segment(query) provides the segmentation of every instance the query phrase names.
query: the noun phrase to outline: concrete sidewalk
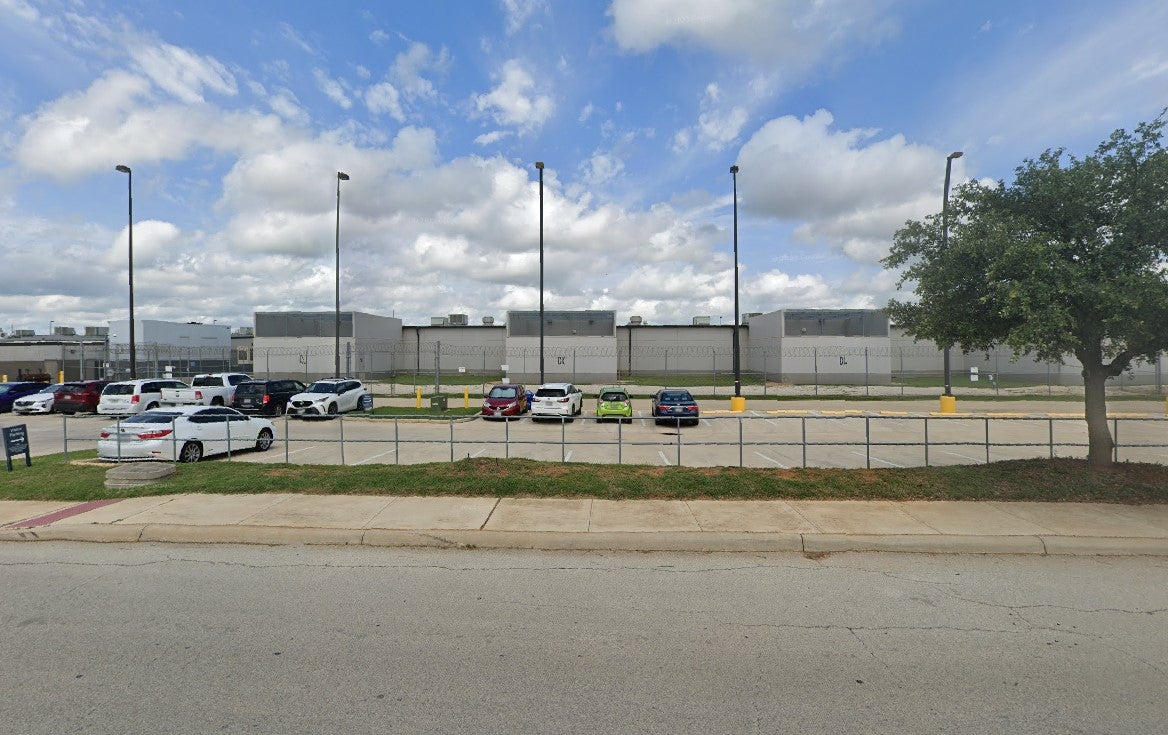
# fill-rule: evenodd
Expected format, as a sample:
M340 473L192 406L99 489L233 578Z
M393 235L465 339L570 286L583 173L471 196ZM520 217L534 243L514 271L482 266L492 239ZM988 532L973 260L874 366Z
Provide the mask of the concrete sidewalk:
M1168 505L1127 505L1064 503L837 501L685 501L352 496L273 494L249 495L188 494L85 502L0 501L0 541L62 540L116 542L232 543L668 551L824 553L850 551L1168 556Z

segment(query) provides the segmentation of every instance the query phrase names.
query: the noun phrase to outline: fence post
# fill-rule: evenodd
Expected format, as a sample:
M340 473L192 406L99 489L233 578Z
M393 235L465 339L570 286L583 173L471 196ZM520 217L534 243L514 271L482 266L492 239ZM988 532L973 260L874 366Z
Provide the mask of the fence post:
M1118 419L1113 417L1113 434L1114 438L1113 447L1113 462L1119 462L1119 448L1118 425Z
M869 348L865 346L864 350L865 364L865 395L868 396L869 394Z
M740 415L738 418L739 440L739 466L741 469L744 465L743 458L743 419Z
M399 419L395 415L394 420L394 444L395 464L400 464L400 451L399 428Z
M232 446L231 425L231 421L227 419L226 424L227 432L227 460L230 462L232 458Z
M68 418L66 414L62 414L63 447L63 451L64 463L68 464L69 460L68 455Z
M711 347L712 369L712 375L713 395L717 396L716 395L717 388L716 377L717 373L716 368L716 348Z
M806 424L806 417L801 417L802 448L802 465L805 470L807 466L807 447Z
M814 372L813 376L814 386L814 395L818 397L818 362L817 347L813 347L813 368Z
M290 438L289 433L290 424L288 415L284 414L284 434L285 464L290 464L289 453L290 455L289 446L289 442Z
M763 354L763 395L766 396L767 394L768 374L767 363L767 357L768 351L764 349Z
M622 418L618 417L618 465L622 465L622 455L623 441L622 428L624 422Z
M990 462L990 449L989 426L989 417L984 417L985 437L985 442L986 462L987 466Z
M344 419L342 414L338 414L339 426L340 448L341 465L345 466L345 456L344 427L343 425Z
M930 467L929 450L929 445L928 418L927 416L923 418L924 424L924 450L925 466Z
M871 469L871 456L870 451L871 447L870 436L870 417L865 416L865 435L866 457L866 468Z
M1053 419L1048 417L1048 430L1049 452L1049 458L1052 459L1054 458L1053 423Z
M560 417L561 423L561 462L566 463L566 417L562 416Z
M454 423L452 418L448 419L449 427L450 460L452 464L454 461Z
M676 418L677 432L676 431L677 438L677 466L682 467L681 448L681 442L682 444L680 418Z
M505 459L509 459L509 429L510 421L504 416L505 436Z

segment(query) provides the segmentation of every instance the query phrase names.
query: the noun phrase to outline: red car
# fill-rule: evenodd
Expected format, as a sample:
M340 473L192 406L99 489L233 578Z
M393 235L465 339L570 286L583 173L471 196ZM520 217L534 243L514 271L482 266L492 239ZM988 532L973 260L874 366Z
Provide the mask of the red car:
M520 384L496 384L485 394L481 414L486 417L503 417L518 416L529 411L526 388Z
M80 412L88 412L95 413L103 389L111 381L103 380L87 380L66 383L54 398L54 409L61 413L69 415Z

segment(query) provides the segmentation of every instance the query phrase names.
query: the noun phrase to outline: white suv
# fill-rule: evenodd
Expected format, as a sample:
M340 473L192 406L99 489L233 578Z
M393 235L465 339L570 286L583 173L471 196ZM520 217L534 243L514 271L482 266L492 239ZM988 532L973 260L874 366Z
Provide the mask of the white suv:
M286 412L289 416L319 416L334 415L360 409L361 397L369 393L361 381L349 378L319 380L313 383L303 392L295 394L288 400Z
M531 418L564 416L569 417L582 414L583 394L581 389L569 383L547 383L538 387L533 396L530 408Z
M158 408L161 404L161 392L163 388L190 388L183 381L169 379L139 379L109 383L103 390L97 406L97 413L105 415L131 415Z

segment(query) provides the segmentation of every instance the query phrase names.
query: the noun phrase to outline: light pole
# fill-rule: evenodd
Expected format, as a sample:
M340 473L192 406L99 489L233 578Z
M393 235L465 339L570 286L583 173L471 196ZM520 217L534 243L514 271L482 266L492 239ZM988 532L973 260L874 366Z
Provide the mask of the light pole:
M536 161L535 166L539 172L539 286L540 290L539 307L539 318L540 322L539 335L539 356L540 384L544 384L545 376L544 351L544 250L543 174L544 166L543 161Z
M334 326L335 336L335 368L334 377L341 378L340 369L340 256L339 241L341 181L346 181L350 179L349 174L339 171L336 173L337 179L336 208L335 261L335 322Z
M944 183L942 218L942 241L943 249L947 249L948 241L948 217L947 213L952 164L953 160L962 156L964 151L955 151L947 156ZM944 383L944 396L952 397L951 370L950 351L951 345L947 343L944 348L943 357Z
M53 329L55 322L55 320L50 320L50 326L49 333L48 333L50 337L54 335Z
M129 296L129 376L131 380L136 379L136 356L134 304L133 257L133 218L132 195L132 171L130 167L123 165L116 165L116 171L127 174L128 190L128 274Z
M737 192L736 185L737 174L740 168L736 165L731 165L730 170L733 181L733 240L734 262L734 322L732 339L733 365L735 392L735 397L741 397L740 355L739 334L740 307L739 302L738 244Z

